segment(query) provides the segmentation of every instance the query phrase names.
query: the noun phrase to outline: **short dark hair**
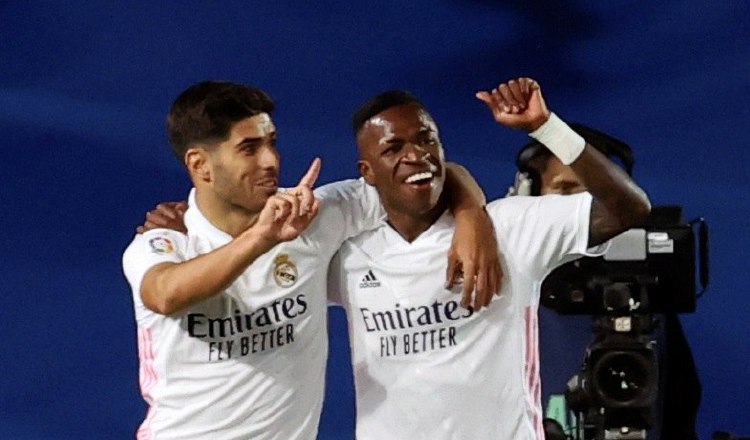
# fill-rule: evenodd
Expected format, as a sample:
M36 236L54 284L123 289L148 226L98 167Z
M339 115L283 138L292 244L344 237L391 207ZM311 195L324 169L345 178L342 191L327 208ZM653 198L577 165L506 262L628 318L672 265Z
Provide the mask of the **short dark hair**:
M211 142L226 139L234 123L262 113L271 113L275 107L273 101L263 90L252 86L223 81L203 81L189 87L178 96L172 105L166 121L169 139L173 152L180 161L184 160L185 153L190 146L199 142Z
M355 137L358 135L360 130L369 119L387 109L392 107L410 104L415 104L426 111L425 107L422 103L415 95L410 92L402 90L391 90L379 94L368 100L359 107L355 112L352 118L352 127Z

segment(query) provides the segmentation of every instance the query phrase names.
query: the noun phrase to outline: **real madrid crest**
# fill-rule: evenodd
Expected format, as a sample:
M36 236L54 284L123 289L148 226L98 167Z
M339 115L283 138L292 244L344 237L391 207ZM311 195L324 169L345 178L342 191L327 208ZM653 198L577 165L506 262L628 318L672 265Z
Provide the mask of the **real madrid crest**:
M290 259L288 254L279 254L274 260L274 269L273 273L275 282L281 287L290 287L295 284L298 278L297 269L295 265Z

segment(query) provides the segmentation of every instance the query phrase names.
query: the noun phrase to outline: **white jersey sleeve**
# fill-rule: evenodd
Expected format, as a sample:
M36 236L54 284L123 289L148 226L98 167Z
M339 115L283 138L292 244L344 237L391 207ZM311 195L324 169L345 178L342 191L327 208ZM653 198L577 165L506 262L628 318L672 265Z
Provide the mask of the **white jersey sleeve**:
M149 269L158 264L166 262L178 263L186 260L185 251L187 244L187 236L179 232L167 229L155 229L135 236L133 240L123 253L122 261L124 274L131 287L134 304L136 311L136 318L140 324L147 324L149 317L155 314L144 306L140 294L141 285L144 276Z
M501 252L511 252L514 257L512 262L519 271L530 275L532 279L542 279L557 266L584 256L591 256L600 254L604 248L588 248L589 226L592 197L588 192L575 195L553 195L533 197L518 196L497 200L487 205L487 211L494 223Z
M322 204L332 205L341 215L341 219L337 222L336 227L340 229L341 241L356 236L365 231L375 228L385 217L385 212L381 204L376 190L371 186L367 184L360 178L334 182L315 189L315 196L320 199Z

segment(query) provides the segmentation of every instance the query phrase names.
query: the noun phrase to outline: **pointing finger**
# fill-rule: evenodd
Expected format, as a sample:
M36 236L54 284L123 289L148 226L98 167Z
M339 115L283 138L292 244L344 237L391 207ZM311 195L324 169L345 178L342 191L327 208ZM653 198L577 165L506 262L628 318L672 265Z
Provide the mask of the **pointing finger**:
M309 168L305 174L300 180L298 186L305 186L312 189L319 175L321 167L321 158L315 158Z

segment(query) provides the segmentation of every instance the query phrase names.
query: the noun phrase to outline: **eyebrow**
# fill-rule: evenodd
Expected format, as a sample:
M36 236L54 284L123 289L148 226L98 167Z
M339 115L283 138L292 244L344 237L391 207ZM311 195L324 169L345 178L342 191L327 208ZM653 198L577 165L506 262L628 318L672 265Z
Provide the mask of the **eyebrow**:
M432 134L437 133L437 131L429 127L423 127L417 132L417 136L431 135ZM385 140L385 143L392 143L404 141L401 137L397 136L393 136Z
M419 136L423 137L428 136L437 135L437 130L433 129L430 127L424 127L418 131L417 136Z
M251 137L247 137L240 140L235 146L239 146L247 144L257 144L261 142L267 137L268 137L273 140L277 139L276 138L276 133L274 132L266 136Z

